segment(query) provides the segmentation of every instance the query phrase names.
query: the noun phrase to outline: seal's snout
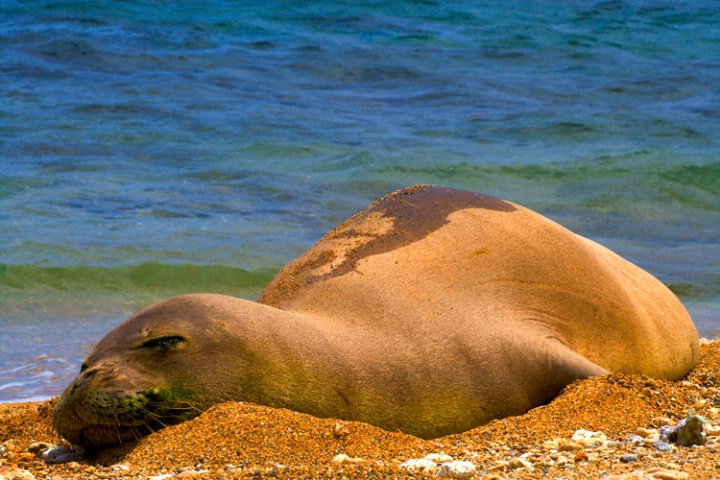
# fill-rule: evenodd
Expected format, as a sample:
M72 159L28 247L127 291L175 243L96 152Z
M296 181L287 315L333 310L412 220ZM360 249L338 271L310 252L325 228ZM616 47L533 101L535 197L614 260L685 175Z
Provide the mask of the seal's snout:
M102 448L106 446L131 442L155 430L196 415L197 411L190 399L184 396L189 394L187 389L176 391L148 376L142 366L123 362L114 357L107 359L99 359L84 367L60 397L52 414L53 426L60 435L73 444L90 449Z
M98 376L100 368L84 369L73 381L68 390L66 394L71 397L75 397L83 390L88 388Z

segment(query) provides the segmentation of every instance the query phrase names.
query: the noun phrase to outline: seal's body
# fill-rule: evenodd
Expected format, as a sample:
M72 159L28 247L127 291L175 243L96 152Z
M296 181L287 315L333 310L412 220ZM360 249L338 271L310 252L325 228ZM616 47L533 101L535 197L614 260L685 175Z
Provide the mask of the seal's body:
M679 379L696 363L699 349L695 326L677 298L655 278L610 251L519 205L474 193L434 187L413 187L385 196L325 236L313 248L281 270L256 303L218 295L187 295L156 304L136 314L106 336L86 361L79 377L63 394L54 413L55 428L70 441L87 446L101 446L131 439L148 428L192 417L216 402L242 400L329 417L363 421L388 429L429 438L460 432L498 418L518 414L548 401L574 379L613 372L638 373L665 379Z

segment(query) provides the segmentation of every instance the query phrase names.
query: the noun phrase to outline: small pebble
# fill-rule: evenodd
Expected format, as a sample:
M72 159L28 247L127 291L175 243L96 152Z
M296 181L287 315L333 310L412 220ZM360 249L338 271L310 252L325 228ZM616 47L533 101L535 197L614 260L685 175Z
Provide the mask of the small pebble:
M695 445L704 445L707 441L707 437L704 431L704 426L707 421L703 418L696 415L691 415L685 419L681 420L674 426L665 426L660 428L661 439L666 442L670 443L675 443L680 446L687 447Z
M63 446L58 446L44 451L41 455L44 461L49 464L57 464L74 462L79 459L79 455Z
M530 468L532 467L532 463L522 458L514 458L509 461L508 466L509 468L513 469L526 468Z
M599 438L586 438L578 441L584 448L595 449L602 448L607 445L607 441Z
M689 478L689 474L685 472L657 467L647 469L644 473L649 476L653 479L662 480L680 480Z
M27 450L32 453L42 456L44 452L57 447L56 445L46 442L35 442L28 445Z
M584 447L582 444L575 442L571 441L560 445L559 450L562 451L575 451L584 449Z
M573 460L576 462L587 461L589 457L588 458L588 454L584 451L581 451L577 453Z
M666 417L656 417L652 419L651 424L657 428L659 428L663 426L672 425L673 423L674 422L670 419Z
M657 440L656 442L651 445L657 450L663 452L671 451L673 447L669 444L664 442L661 440Z
M706 442L706 437L704 430L705 419L696 415L692 415L686 419L684 424L681 425L682 421L678 423L677 430L677 439L676 443L681 446L687 447L695 445L704 445Z
M629 454L623 454L620 458L620 462L627 463L629 463L637 461L637 456Z
M333 425L332 430L332 435L336 438L342 438L348 436L350 433L346 426L339 424L341 423L337 422Z
M657 429L650 429L642 427L638 427L640 428L636 429L635 434L641 437L645 438L655 433L657 433Z

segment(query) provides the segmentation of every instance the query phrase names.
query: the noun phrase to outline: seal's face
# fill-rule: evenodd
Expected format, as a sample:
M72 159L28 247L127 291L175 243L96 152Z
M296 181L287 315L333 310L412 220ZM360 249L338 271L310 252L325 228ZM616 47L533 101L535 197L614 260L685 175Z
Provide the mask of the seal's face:
M134 441L154 430L194 417L207 407L199 399L203 397L203 385L194 375L192 365L197 357L194 352L208 348L206 323L179 313L165 306L164 310L149 309L129 319L106 336L83 363L79 375L64 391L53 413L53 426L68 442L88 448L95 448Z

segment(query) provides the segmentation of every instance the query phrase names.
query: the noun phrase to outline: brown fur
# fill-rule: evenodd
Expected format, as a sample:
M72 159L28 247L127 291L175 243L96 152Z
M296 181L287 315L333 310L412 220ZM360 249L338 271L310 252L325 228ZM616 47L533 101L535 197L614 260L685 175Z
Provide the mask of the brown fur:
M116 398L159 398L158 403L172 406L170 414L159 409L159 425L184 419L225 399L244 400L329 417L364 421L382 427L428 438L464 431L493 419L521 413L554 397L564 386L578 378L611 372L640 373L666 379L680 378L696 363L699 349L696 329L679 300L654 277L608 250L519 205L478 194L435 187L411 187L386 196L335 229L279 273L256 303L217 295L193 295L174 298L143 310L113 330L87 359L87 367L63 395L54 414L56 429L70 441L91 446L116 443L144 433L147 417L123 428L98 426L104 419L96 413L98 401L117 405ZM144 342L162 335L183 338L166 350Z

